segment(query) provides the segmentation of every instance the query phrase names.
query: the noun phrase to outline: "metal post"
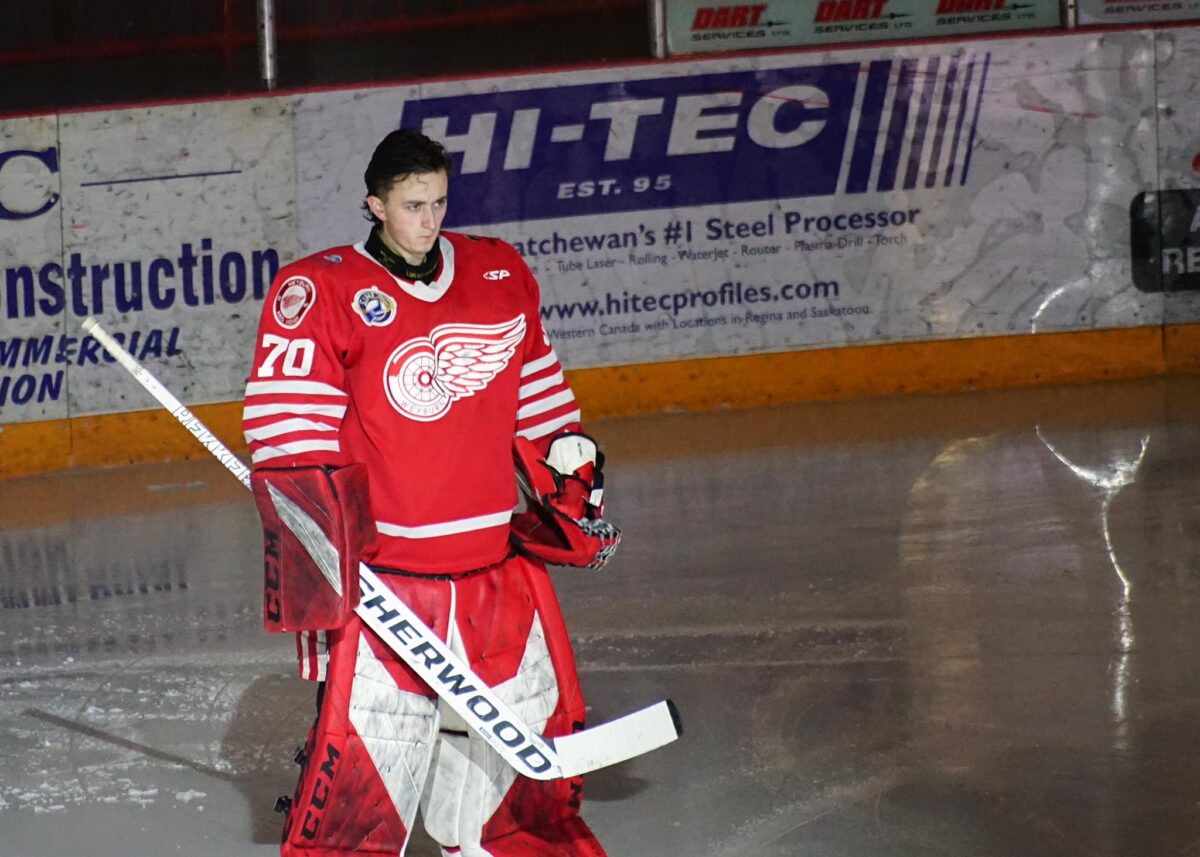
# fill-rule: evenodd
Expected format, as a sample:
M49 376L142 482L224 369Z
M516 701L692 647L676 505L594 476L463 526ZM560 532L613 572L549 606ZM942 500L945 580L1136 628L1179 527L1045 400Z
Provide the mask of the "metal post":
M235 30L234 21L233 0L222 0L221 13L221 24L222 54L227 74L232 71L234 64L234 40Z
M1063 0L1062 8L1064 20L1064 26L1068 29L1075 29L1078 25L1078 5L1076 0Z
M274 0L257 0L257 22L260 75L262 81L267 89L274 89L277 79L277 53L275 21L276 21Z
M652 56L661 59L667 57L666 20L665 4L668 0L647 0Z

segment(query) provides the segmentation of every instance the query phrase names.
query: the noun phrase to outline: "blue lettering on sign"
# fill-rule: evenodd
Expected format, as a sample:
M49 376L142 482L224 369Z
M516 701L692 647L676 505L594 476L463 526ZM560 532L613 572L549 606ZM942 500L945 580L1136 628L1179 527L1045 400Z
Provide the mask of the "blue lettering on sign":
M36 160L42 163L50 173L57 174L59 170L58 153L56 148L51 147L43 150L12 150L0 153L0 181L6 165L17 158L28 158ZM41 206L30 211L19 211L11 209L5 206L0 198L0 220L13 220L32 219L48 212L59 200L59 194L52 192Z
M398 125L418 129L443 142L456 161L447 223L479 225L599 213L878 191L965 182L988 55L916 60L841 63L811 67L756 70L418 99L405 102Z
M18 264L0 268L0 317L11 319L61 315L68 312L80 318L112 309L121 314L175 308L210 306L216 303L238 304L247 299L262 300L281 264L278 249L268 248L246 252L215 247L213 239L204 236L197 245L184 241L176 255L143 260L96 261L74 252L60 262L48 262L41 266Z

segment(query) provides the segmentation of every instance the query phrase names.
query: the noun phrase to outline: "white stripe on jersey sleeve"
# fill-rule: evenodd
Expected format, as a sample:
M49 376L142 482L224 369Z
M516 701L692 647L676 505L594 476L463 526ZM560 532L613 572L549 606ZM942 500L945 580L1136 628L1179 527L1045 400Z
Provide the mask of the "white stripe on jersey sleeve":
M246 394L247 398L260 395L283 394L289 394L348 397L347 392L328 384L311 381L255 381L247 383Z
M522 368L520 374L522 378L532 375L557 363L558 359L555 351L551 348L550 352L542 357L525 364Z
M560 369L555 375L535 381L520 387L518 394L520 400L525 400L545 390L563 383L565 379Z
M327 416L338 418L343 418L347 410L347 406L306 404L297 402L255 405L245 407L243 413L243 419L247 421L268 416L296 414Z
M280 379L249 382L246 387L246 402L243 412L243 433L250 446L252 463L258 464L283 457L313 452L340 453L340 444L336 436L347 409L348 395L339 387L319 381ZM271 400L285 395L289 401ZM313 437L324 433L329 439Z
M264 446L253 452L251 457L254 464L282 456L322 450L340 453L340 443L336 440L305 440L303 441L294 441L276 446Z
M300 418L289 419L274 421L258 428L245 430L244 434L248 441L264 441L277 436L302 431L337 431L336 427L327 424Z
M568 388L550 396L534 400L520 408L517 413L518 420L540 414L575 400L572 391Z
M546 436L558 429L573 422L578 422L581 418L581 411L577 409L547 422L538 424L516 432L517 436L524 437L532 441Z

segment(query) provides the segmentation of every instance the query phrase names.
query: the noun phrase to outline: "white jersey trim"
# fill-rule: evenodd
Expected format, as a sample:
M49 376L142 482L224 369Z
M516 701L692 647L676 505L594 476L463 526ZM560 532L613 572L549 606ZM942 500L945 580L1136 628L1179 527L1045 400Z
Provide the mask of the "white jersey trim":
M557 363L558 359L553 348L548 354L541 358L531 361L523 366L520 373L522 378L527 377L548 367Z
M408 526L376 520L376 526L379 533L390 536L414 539L425 539L476 531L509 524L513 513L513 509L507 509L501 512L491 513L475 517L419 526Z
M577 409L553 420L535 425L515 433L520 437L533 440L546 436L557 429L574 422L578 422L581 418L581 411Z
M526 399L538 393L550 388L558 385L564 382L564 377L561 370L554 375L547 378L532 382L519 388L518 396L520 400Z
M281 456L298 454L306 452L322 451L340 452L340 443L336 440L325 441L321 440L307 440L303 441L296 441L275 446L264 447L252 453L251 459L255 464Z
M247 397L259 395L282 394L313 395L325 395L343 397L348 397L347 392L328 384L311 381L262 381L248 383L245 394Z
M325 631L303 631L297 633L297 639L300 673L301 679L316 681L325 681L328 659L328 646L327 635Z
M359 254L387 273L399 288L407 294L424 302L433 303L440 299L448 290L454 279L455 265L455 256L454 247L448 239L439 234L438 240L442 259L441 273L431 284L413 283L392 274L367 252L363 241L352 245Z
M294 418L271 423L262 427L246 430L244 435L248 441L253 440L264 441L277 436L302 431L336 431L336 428L327 424L301 418Z
M336 405L320 405L296 403L279 403L267 405L254 405L245 407L243 413L243 420L250 420L262 417L290 414L302 414L326 416L338 418L343 418L348 407Z
M517 413L518 420L537 415L567 403L574 401L574 396L568 388L556 394L530 403L520 408Z

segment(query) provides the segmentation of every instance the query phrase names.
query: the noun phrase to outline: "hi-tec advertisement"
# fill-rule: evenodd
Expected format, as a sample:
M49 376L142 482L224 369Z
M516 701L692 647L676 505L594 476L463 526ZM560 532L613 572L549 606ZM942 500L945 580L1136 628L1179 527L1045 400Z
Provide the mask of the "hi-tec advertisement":
M1140 325L1162 318L1161 297L1131 286L1128 204L1154 182L1157 168L1153 127L1142 120L1155 112L1154 77L1137 58L1153 55L1153 35L1123 32L1109 36L986 41L973 46L903 45L886 50L752 57L647 68L428 85L402 92L366 91L352 102L307 95L298 108L298 154L303 174L320 178L301 190L301 242L310 249L337 229L355 230L355 173L341 165L363 163L367 147L334 146L325 126L362 126L364 116L391 117L386 127L416 127L444 142L455 159L447 226L501 237L515 244L542 283L544 326L567 366L597 366L852 344Z
M405 102L398 124L423 130L459 157L448 214L453 223L483 224L536 221L574 215L675 208L786 198L810 198L961 185L965 183L992 54L961 51L901 60L860 61L578 85L560 85L509 92L423 98ZM794 216L784 218L789 233L800 223Z

